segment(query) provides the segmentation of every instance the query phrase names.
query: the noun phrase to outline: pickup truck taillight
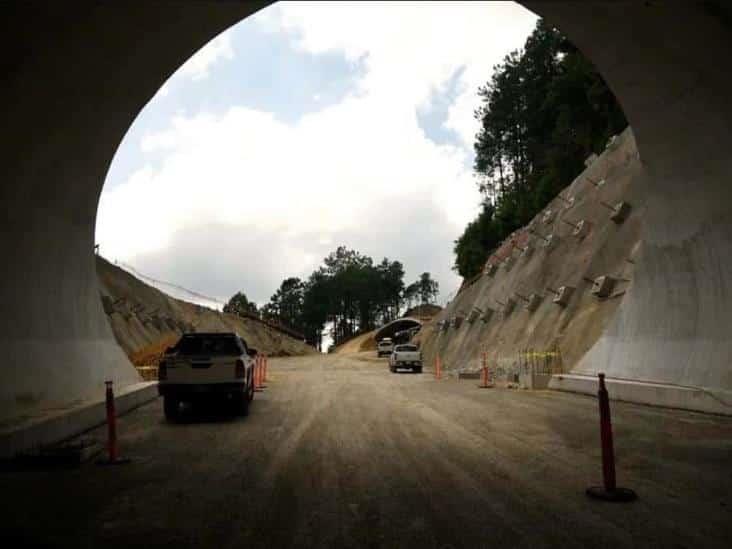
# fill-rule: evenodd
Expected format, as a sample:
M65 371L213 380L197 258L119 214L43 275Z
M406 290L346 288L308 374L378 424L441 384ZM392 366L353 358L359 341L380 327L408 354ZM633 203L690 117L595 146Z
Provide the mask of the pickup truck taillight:
M235 368L235 376L237 379L241 379L245 378L245 366L243 361L239 359L239 360L236 361Z
M166 362L162 361L159 363L158 370L158 380L161 381L167 380L167 366Z

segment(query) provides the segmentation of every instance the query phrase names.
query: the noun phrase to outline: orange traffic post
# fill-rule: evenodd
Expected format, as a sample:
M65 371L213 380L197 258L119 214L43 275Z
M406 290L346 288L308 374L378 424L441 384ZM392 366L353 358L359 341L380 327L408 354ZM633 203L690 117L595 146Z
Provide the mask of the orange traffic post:
M266 360L265 356L263 355L260 363L259 370L259 385L260 389L264 389L263 375L265 362Z
M254 387L255 391L262 391L260 380L260 375L262 358L261 355L256 355L253 375Z
M482 352L481 359L481 382L478 388L491 388L492 386L489 380L489 374L488 367L487 354Z
M108 436L108 441L107 445L108 457L106 460L101 460L96 463L103 465L114 465L127 463L131 462L129 458L120 458L118 453L117 440L116 417L116 411L115 407L112 381L105 381L105 395L106 413Z
M260 377L259 379L261 389L267 388L265 383L266 379L267 355L263 354L261 363L260 368Z
M616 480L614 449L608 392L605 385L605 373L598 373L599 383L598 398L600 421L601 447L603 476L603 486L593 486L586 490L587 495L595 499L616 502L627 502L635 500L638 496L632 489L617 487Z

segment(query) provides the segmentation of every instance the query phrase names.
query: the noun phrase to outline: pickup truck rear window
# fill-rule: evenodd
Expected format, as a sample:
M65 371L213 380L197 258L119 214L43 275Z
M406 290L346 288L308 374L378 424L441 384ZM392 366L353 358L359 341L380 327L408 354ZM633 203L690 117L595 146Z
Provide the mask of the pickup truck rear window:
M236 356L240 355L242 351L235 337L227 335L223 336L209 335L205 336L188 336L181 339L176 348L179 355L215 355Z
M418 350L418 348L414 345L401 345L396 347L395 351L398 352L413 352Z

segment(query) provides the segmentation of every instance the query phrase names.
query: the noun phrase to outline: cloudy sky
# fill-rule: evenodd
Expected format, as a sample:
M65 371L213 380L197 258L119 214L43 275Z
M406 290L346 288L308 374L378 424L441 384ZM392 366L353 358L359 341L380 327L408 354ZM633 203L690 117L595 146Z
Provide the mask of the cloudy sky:
M535 16L514 3L325 3L281 3L268 7L218 36L185 63L150 101L125 136L108 174L99 207L96 237L104 257L131 265L142 272L224 300L240 289L257 302L265 303L286 276L307 277L330 251L342 244L378 259L386 257L404 262L408 283L427 270L440 282L442 302L460 283L451 269L453 242L477 212L480 198L471 172L473 139L478 127L471 114L478 105L477 87L489 79L493 67L511 50L520 47L535 24Z

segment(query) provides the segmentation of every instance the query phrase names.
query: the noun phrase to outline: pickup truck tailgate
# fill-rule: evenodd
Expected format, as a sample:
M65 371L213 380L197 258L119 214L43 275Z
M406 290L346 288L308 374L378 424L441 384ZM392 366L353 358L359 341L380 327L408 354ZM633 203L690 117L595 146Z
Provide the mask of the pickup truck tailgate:
M167 366L167 379L168 383L193 384L226 383L236 381L236 357L216 356L187 356L185 357L172 357L166 360Z

